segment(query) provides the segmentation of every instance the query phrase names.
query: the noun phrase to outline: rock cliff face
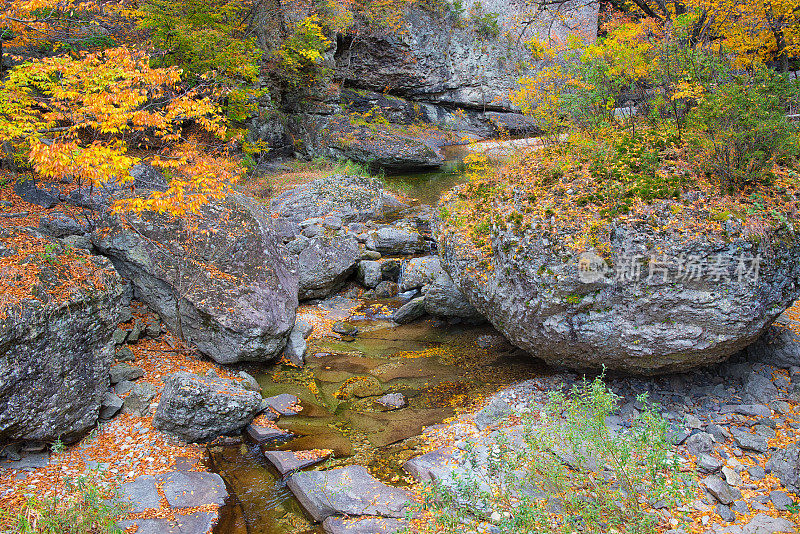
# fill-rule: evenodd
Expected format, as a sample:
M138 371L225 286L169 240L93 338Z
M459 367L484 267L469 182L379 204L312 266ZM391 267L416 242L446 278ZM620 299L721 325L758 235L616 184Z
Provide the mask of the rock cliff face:
M567 252L560 244L563 236L545 229L500 230L492 236L492 255L485 257L453 227L444 223L438 240L442 263L460 289L481 314L488 318L512 343L551 364L583 369L603 367L645 374L684 370L721 361L752 344L781 312L800 296L800 267L795 259L800 251L800 236L790 231L769 233L756 239L733 234L725 239L711 235L680 236L662 232L648 222L618 224L606 245L610 253L603 257ZM656 210L657 214L671 213L667 206ZM663 214L657 225L666 225Z
M593 40L597 32L599 3L565 2L557 8L558 12L543 12L530 24L532 7L519 0L466 1L462 8L443 0L411 3L403 16L404 26L397 31L390 31L373 23L358 31L329 36L333 45L326 56L326 66L333 74L329 90L310 90L304 96L292 95L284 99L282 112L288 118L282 123L276 119L260 118L253 123L250 132L276 148L284 147L290 138L302 141L293 147L309 155L351 159L395 170L429 168L443 163L437 147L460 142L466 136L485 138L503 131L514 134L536 132L537 124L517 111L508 98L521 73L517 67L524 58L525 41L533 37L560 39L572 33ZM282 25L264 24L259 40L266 46L271 42L268 35ZM287 22L295 14L284 13Z
M599 5L582 2L566 2L557 13L542 13L537 23L522 28L520 21L531 19L532 6L518 0L475 0L463 2L463 13L458 13L453 6L443 1L443 7L433 9L414 4L407 10L405 17L406 26L403 32L373 32L363 37L339 39L335 53L337 77L352 87L402 96L423 106L427 117L445 116L449 107L482 112L489 110L508 112L514 110L507 96L515 86L518 74L514 60L522 59L523 41L535 36L561 38L572 32L583 33L588 39L596 35ZM442 111L430 106L442 106Z
M0 440L74 441L97 422L103 397L109 385L109 370L114 352L112 334L121 316L125 298L125 285L108 260L77 249L65 247L55 240L48 240L37 234L22 234L17 230L5 232L0 228L0 258L11 258L20 253L26 255L25 264L35 268L38 279L30 297L2 310L4 316L0 321ZM22 241L28 245L41 243L45 248L41 256L18 250L14 244Z

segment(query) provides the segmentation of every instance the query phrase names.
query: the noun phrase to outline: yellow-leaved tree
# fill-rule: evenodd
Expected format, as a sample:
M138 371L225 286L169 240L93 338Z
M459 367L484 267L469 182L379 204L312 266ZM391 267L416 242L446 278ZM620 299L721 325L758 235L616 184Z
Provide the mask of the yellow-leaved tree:
M25 158L37 176L55 178L70 175L82 186L99 187L111 182L121 185L132 180L127 171L141 159L131 154L132 148L153 155L150 164L171 171L168 191L154 193L145 198L134 198L118 203L116 209L154 210L178 214L196 210L203 202L223 196L226 188L240 172L238 165L223 154L226 127L212 96L184 90L180 84L181 72L179 68L151 68L147 54L124 47L76 56L64 55L29 62L10 70L0 86L0 142L10 144L17 153ZM219 138L217 156L213 152L213 146L206 142L201 150L196 140L202 134L207 138ZM189 124L194 136L186 136Z

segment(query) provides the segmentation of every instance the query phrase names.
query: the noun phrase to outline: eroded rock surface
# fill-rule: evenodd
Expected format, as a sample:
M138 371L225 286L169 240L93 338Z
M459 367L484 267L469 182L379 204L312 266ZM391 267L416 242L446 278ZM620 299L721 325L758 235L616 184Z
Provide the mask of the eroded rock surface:
M92 233L94 247L110 258L121 275L132 282L135 296L157 312L173 332L182 332L186 340L219 363L232 363L242 361L267 361L280 354L296 318L298 277L291 271L279 249L271 225L271 219L265 208L251 199L238 194L233 194L224 201L211 203L201 208L202 216L185 224L163 215L149 213L142 217L129 216L126 222L111 218L105 226ZM196 229L187 229L196 223Z
M511 226L492 231L491 254L478 247L453 224L443 223L439 237L439 249L443 265L470 303L515 345L551 364L583 369L601 367L645 374L679 371L720 362L753 343L775 319L800 296L800 265L796 260L800 251L800 238L792 232L776 230L755 243L742 234L730 235L726 240L656 232L651 222L622 224L609 235L607 258L589 257L599 270L587 276L581 269L582 252L564 248L559 237L543 227L518 230ZM680 277L680 268L686 269L686 258L692 258L702 271L700 276ZM754 262L758 262L758 274L753 273Z
M24 260L38 266L38 281L29 296L2 311L5 315L0 322L0 440L74 441L96 423L109 385L109 370L113 359L115 346L112 336L125 307L125 284L107 259L76 249L66 249L58 241L46 239L32 231L13 230L5 231L0 227L0 256L12 256L21 252L14 243L16 238L25 243L39 243L46 252L33 254ZM68 276L60 272L61 267L68 267L74 262L77 268Z

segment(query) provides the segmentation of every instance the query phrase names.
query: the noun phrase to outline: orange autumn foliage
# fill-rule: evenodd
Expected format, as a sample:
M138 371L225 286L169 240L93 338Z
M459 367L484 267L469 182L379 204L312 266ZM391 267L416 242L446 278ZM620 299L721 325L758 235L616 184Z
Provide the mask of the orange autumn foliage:
M175 67L152 68L147 54L124 47L74 56L63 55L30 62L10 70L0 89L0 142L9 143L26 158L32 169L40 176L54 178L70 175L81 185L99 187L112 182L118 185L131 181L127 171L141 159L131 154L131 148L159 151L150 163L171 171L172 179L168 191L118 204L116 209L155 210L178 215L190 211L194 212L207 200L222 197L227 186L242 172L239 165L219 151L215 154L207 146L202 148L195 137L187 138L184 131L190 123L208 138L225 139L226 124L212 93L184 89L181 84L181 70Z

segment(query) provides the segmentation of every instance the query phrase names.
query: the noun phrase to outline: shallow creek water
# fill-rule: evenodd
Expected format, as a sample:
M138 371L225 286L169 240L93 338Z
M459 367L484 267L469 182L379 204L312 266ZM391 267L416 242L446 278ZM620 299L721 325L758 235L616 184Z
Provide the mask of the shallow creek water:
M475 344L477 337L492 331L488 326L442 325L430 320L393 327L387 321L374 320L352 321L362 330L352 343L325 337L311 341L306 366L302 369L278 365L256 376L265 396L291 392L300 398L304 410L296 416L282 417L277 424L296 435L295 439L271 448L287 450L333 449L335 457L321 465L331 467L355 463L367 466L373 474L388 483L402 485L408 482L400 468L406 460L420 452L422 428L440 423L506 385L542 372L530 358L510 352L483 350ZM265 459L257 446L246 442L238 445L212 447L211 451L216 469L226 481L234 497L223 510L222 519L215 532L219 534L282 534L316 532L291 494ZM408 407L394 411L382 411L374 403L374 397L341 399L336 393L357 381L362 381L374 390L369 393L401 392L408 398Z
M489 326L451 325L430 319L398 327L387 318L402 303L395 301L360 302L336 296L316 305L317 311L334 320L346 319L359 328L359 334L349 342L332 337L310 338L305 368L299 369L284 364L251 371L259 382L265 397L288 392L298 397L304 410L296 416L282 417L277 425L296 436L291 441L266 447L285 450L332 449L335 455L320 466L324 468L355 464L363 465L384 482L398 486L412 482L400 468L407 459L421 453L422 431L476 405L481 399L514 382L546 371L528 357L498 350L487 351L476 346L477 337L494 331ZM299 534L322 533L322 529L311 522L257 444L246 442L209 448L214 468L225 480L232 496L222 510L215 534ZM443 192L464 180L462 160L467 151L463 146L447 149L448 164L438 172L386 177L387 185L426 204L435 204ZM408 398L408 407L393 411L383 411L374 402L376 395L399 391ZM368 396L348 396L342 392L355 384Z

